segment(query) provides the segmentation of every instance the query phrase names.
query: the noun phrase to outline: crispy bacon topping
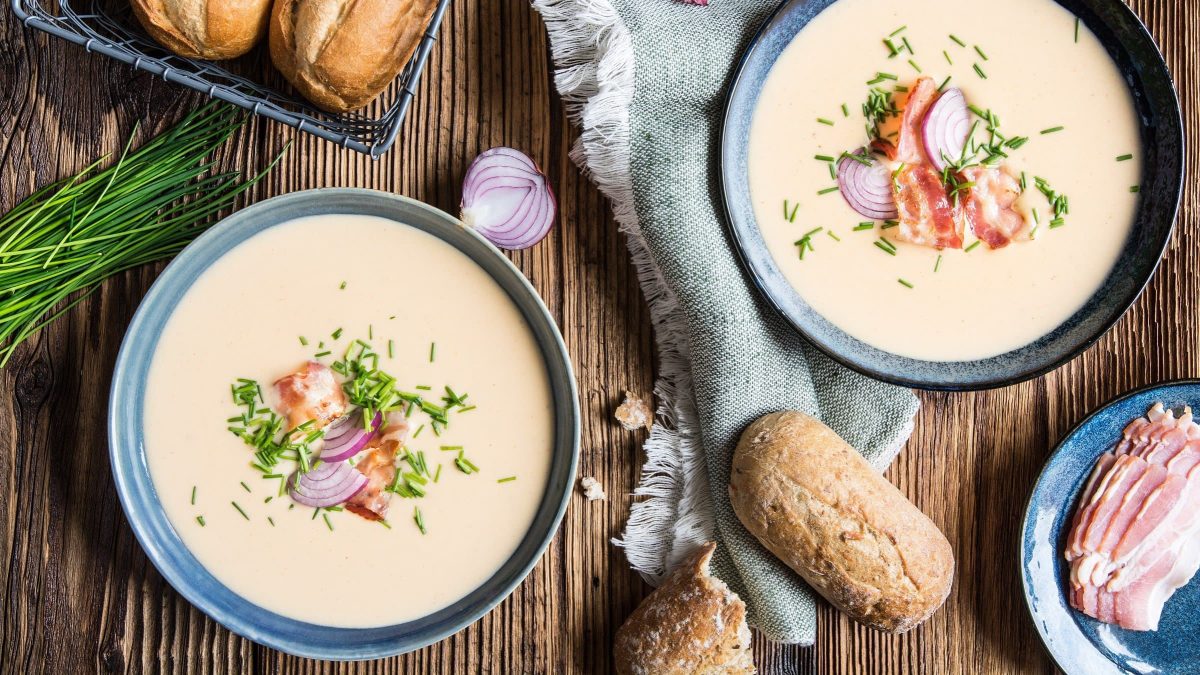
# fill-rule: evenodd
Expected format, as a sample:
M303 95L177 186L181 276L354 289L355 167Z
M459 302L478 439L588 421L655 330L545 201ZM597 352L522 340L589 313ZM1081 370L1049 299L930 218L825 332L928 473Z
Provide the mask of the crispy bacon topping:
M1020 182L1007 169L978 166L964 169L960 175L973 186L967 189L962 200L963 217L978 238L994 250L1006 246L1027 229L1027 223L1023 215L1013 207L1020 194Z
M365 452L355 465L356 469L366 476L368 480L367 484L344 505L346 509L366 519L375 521L384 520L392 495L386 489L396 477L396 460L397 454L406 441L409 428L409 423L401 410L387 412L377 440Z
M926 164L904 165L895 175L894 182L900 223L894 235L898 240L939 249L963 247L963 224L957 213L938 172Z
M278 411L286 417L291 429L312 420L319 429L346 412L346 397L330 368L316 361L309 361L296 372L277 380L274 385L278 398Z
M922 141L922 125L928 109L937 99L939 95L936 84L931 78L922 77L915 83L910 92L903 112L896 155L893 159L909 164L917 164L927 161Z

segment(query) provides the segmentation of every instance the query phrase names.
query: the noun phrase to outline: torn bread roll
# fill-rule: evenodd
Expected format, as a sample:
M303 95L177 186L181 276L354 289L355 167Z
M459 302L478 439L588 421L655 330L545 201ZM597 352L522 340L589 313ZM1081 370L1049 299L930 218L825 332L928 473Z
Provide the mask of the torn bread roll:
M300 93L320 108L332 112L345 112L361 108L372 100L392 82L406 65L420 42L437 5L436 0L275 0L270 23L269 45L273 63Z
M708 565L717 545L711 542L704 545L677 568L663 585L646 598L617 631L614 644L616 672L620 675L746 675L755 673L751 649L751 636L746 620L746 605L722 582L709 574Z
M130 5L139 21L154 40L176 54L187 57L217 60L237 57L249 51L265 33L272 0L130 0Z
M778 412L759 418L743 432L732 460L730 494L733 509L746 528L765 546L839 609L861 624L886 632L905 632L923 622L942 605L951 588L954 571L953 551L942 532L896 488L872 468L860 454L820 421L798 412Z

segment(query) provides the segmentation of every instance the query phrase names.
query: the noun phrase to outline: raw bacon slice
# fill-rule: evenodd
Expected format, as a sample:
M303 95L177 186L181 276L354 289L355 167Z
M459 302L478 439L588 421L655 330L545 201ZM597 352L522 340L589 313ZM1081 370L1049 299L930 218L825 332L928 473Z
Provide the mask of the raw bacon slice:
M274 385L278 400L277 408L287 419L291 429L310 421L315 422L318 429L346 413L346 399L341 387L330 368L317 361L309 361L296 372L277 380Z
M899 216L899 226L893 235L899 240L915 244L943 249L948 248L963 248L963 224L959 218L942 182L940 173L926 164L903 165L894 175L894 185Z
M901 120L898 143L894 159L907 164L927 163L922 137L922 123L930 107L939 97L936 83L930 77L923 77L918 79L910 91Z
M1165 602L1200 569L1200 426L1193 421L1190 408L1178 417L1158 403L1143 418L1127 424L1115 449L1100 456L1084 490L1069 533L1065 554L1071 563L1069 600L1076 609L1102 621L1133 630L1156 630Z
M1013 207L1020 194L1020 182L1007 169L978 166L963 169L961 175L971 186L966 191L962 203L963 217L978 238L992 249L998 249L1006 246L1027 230L1027 223L1023 215Z

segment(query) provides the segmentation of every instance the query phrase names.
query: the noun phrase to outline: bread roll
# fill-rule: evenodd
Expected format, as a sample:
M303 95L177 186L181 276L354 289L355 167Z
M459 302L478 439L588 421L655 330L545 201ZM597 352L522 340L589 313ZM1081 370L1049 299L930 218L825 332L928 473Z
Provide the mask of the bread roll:
M856 621L884 632L903 632L919 625L941 606L952 587L954 560L950 545L938 528L841 438L821 422L799 412L781 412L763 416L743 431L731 467L730 495L733 509L747 529L767 548L801 576L825 598Z
M270 0L130 0L135 15L153 39L169 50L182 56L207 59L226 59L239 56L249 51L265 32L270 11Z
M436 0L275 0L271 19L269 39L271 56L275 65L301 94L322 109L333 112L346 112L366 105L394 80L406 64L419 43L436 7Z
M621 675L751 675L755 672L752 656L750 631L745 619L746 606L721 580L709 576L708 565L717 544L709 542L682 564L661 587L648 596L617 631L614 646L616 672Z

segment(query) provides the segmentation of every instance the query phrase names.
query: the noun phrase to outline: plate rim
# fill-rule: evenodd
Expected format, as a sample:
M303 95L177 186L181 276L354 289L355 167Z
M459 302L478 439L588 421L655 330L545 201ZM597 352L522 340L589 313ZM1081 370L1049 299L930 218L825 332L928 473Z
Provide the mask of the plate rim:
M843 353L805 328L783 305L782 298L777 298L766 278L772 275L770 269L760 269L750 256L750 249L760 249L753 241L747 241L748 230L757 228L756 221L740 226L734 214L738 212L731 184L736 180L737 168L731 166L733 135L731 126L736 116L735 100L751 59L758 49L772 24L782 15L800 6L826 0L785 0L764 19L740 54L725 92L716 139L716 159L717 187L720 193L719 205L725 228L733 240L735 253L758 294L785 323L793 328L799 336L835 362L868 377L900 386L930 391L962 392L995 389L1027 381L1054 371L1077 357L1106 335L1130 310L1152 281L1173 238L1187 176L1187 137L1177 86L1160 48L1141 17L1121 0L1082 0L1107 3L1132 19L1142 37L1152 45L1156 56L1151 68L1168 83L1173 105L1164 118L1169 124L1171 134L1179 139L1177 158L1178 179L1168 186L1174 193L1173 203L1169 205L1170 219L1160 246L1150 249L1156 256L1153 264L1125 303L1090 336L1055 359L1027 369L965 381L950 382L906 375L869 366ZM863 343L867 347L897 360L934 364L970 363L979 364L1030 348L1072 320L1077 315L1072 315L1049 333L1026 345L993 357L967 361L940 362L899 356ZM861 342L814 311L821 320L829 323L842 337ZM840 0L829 0L819 11L824 11ZM799 293L785 281L784 285L803 302ZM1061 0L1051 0L1062 6Z
M144 553L164 580L195 608L231 632L260 645L297 656L335 661L367 660L403 654L435 644L477 622L513 593L527 578L558 533L572 494L580 457L582 419L576 378L560 328L529 279L496 247L448 213L418 200L372 188L312 188L279 195L241 208L210 226L171 260L145 293L128 325L115 362L106 410L106 432L110 470L125 519ZM123 429L125 390L141 385L132 373L136 359L151 360L152 354L134 354L130 338L147 329L148 313L160 303L171 305L162 323L168 321L176 306L163 297L192 256L206 261L198 275L179 292L183 294L215 262L256 234L299 217L345 213L321 206L330 197L359 199L419 211L437 222L436 229L452 228L490 249L490 254L532 304L534 318L521 313L541 350L552 392L556 372L563 377L564 400L555 402L556 407L566 404L569 417L555 421L564 427L555 431L551 457L568 450L561 495L550 489L555 474L552 463L546 488L531 526L531 532L543 509L551 508L548 526L527 557L499 586L499 592L477 603L470 611L447 615L445 626L413 641L396 634L366 644L320 648L281 631L263 630L240 614L218 606L218 596L208 596L188 576L188 570L166 560L169 549L179 549L194 558L165 513L145 461L140 432L129 439ZM531 540L527 534L507 561L491 577L459 599L427 616L387 626L356 628L322 626L274 613L235 593L196 560L197 567L217 581L218 591L266 614L270 614L308 629L353 632L384 631L424 620L450 610L493 581L520 552L520 546ZM467 256L511 296L507 288L480 261L444 237L389 215L372 214L431 235ZM227 250L208 256L202 248L238 229L249 229ZM150 491L148 510L137 503L134 482L143 471ZM165 520L174 540L160 542L147 520L158 516ZM308 212L283 219L264 214L281 207L295 208L308 202ZM551 344L536 336L539 328L552 337ZM271 221L267 226L255 227L262 221Z
M1029 534L1032 530L1034 503L1050 466L1056 462L1065 450L1066 443L1096 417L1109 409L1130 399L1164 389L1175 387L1194 387L1200 390L1200 378L1177 378L1150 383L1115 395L1093 409L1063 434L1047 457L1033 485L1022 514L1021 526L1017 535L1019 546L1017 564L1022 586L1022 596L1027 616L1033 624L1043 648L1059 668L1069 674L1076 673L1066 655L1055 649L1041 623L1037 621L1038 614L1033 607L1026 566L1031 557L1028 548ZM1113 675L1123 675L1127 671L1111 660L1084 635L1082 641L1097 655L1113 666ZM1078 496L1077 492L1071 494L1069 503L1073 505Z

